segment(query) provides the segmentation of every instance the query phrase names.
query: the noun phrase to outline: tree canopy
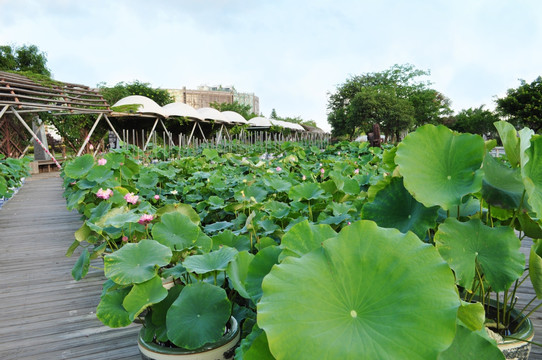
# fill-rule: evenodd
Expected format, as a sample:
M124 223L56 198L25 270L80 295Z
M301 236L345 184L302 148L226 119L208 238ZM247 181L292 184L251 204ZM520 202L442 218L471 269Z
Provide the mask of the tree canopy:
M47 58L45 53L40 51L37 46L33 45L13 46L5 45L0 47L0 70L5 71L9 71L30 72L43 75L50 77L51 73L47 66Z
M496 129L494 125L495 122L500 120L498 115L491 111L484 108L484 105L477 108L471 108L463 110L453 117L453 122L448 126L453 130L460 132L466 132L475 134L484 135L490 138L494 138L496 135Z
M110 105L114 104L122 98L132 95L139 95L147 97L151 99L161 106L174 102L173 98L166 89L153 88L149 83L146 83L136 80L131 83L120 82L112 87L108 87L105 83L98 84L99 90Z
M533 82L528 83L524 80L520 80L520 86L512 89L508 89L505 97L496 99L497 107L497 111L502 115L508 117L508 121L518 127L529 127L538 133L542 128L542 77L538 76Z
M338 86L336 92L329 95L328 106L328 121L332 127L332 133L336 136L345 136L351 138L361 133L370 131L374 123L379 125L387 137L394 135L398 137L400 131L406 130L427 123L441 123L442 117L451 114L450 102L446 97L437 91L430 88L430 82L419 80L420 77L431 75L429 71L420 70L407 63L406 65L395 65L384 71L354 76L346 80L344 84Z
M242 104L237 101L233 101L233 103L222 103L214 102L210 103L210 107L214 108L220 111L232 111L236 112L241 115L247 120L259 116L251 111L251 106L247 104Z
M316 122L313 120L304 120L300 117L280 117L277 113L275 109L273 108L272 110L269 118L272 119L283 121L300 124L316 127L317 127Z

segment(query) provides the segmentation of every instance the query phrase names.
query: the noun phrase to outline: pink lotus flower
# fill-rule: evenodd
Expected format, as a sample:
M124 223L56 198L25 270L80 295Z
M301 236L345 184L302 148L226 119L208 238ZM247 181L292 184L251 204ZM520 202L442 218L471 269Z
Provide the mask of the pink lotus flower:
M151 222L154 218L154 216L149 214L143 214L138 221L139 224L146 225Z
M359 169L355 169L354 174L357 174L355 175L359 174Z
M98 198L107 199L112 196L113 192L111 189L108 189L104 190L101 188L97 191L96 195Z
M128 241L128 237L127 236L123 236L122 239L123 242L127 242Z
M320 171L321 174L323 175L325 172L324 168L321 168Z
M278 167L277 165L276 170L278 172L282 171L282 169L279 165Z
M124 198L127 202L132 204L136 204L138 201L139 196L133 194L133 193L129 193L125 195Z
M160 195L154 195L154 199L156 200L160 200Z
M106 164L107 162L108 161L104 158L100 158L98 161L98 165L102 166Z

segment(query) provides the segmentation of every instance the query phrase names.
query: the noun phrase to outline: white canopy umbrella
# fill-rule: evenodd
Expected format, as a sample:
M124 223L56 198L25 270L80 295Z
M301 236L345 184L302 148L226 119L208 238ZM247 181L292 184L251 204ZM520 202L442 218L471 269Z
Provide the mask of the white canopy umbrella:
M248 123L246 119L243 116L236 112L232 111L223 111L222 114L227 118L229 123L238 124L246 124Z
M167 117L166 113L161 106L151 99L147 97L139 95L131 95L117 101L112 107L117 107L125 105L138 105L136 113L143 114L148 114L159 115L162 117Z
M174 102L163 106L162 108L165 113L169 116L175 116L191 118L204 121L202 120L206 119L195 109L191 106L187 104L178 102Z
M254 117L256 118L249 119L248 122L251 126L252 127L261 127L268 128L272 126L273 126L272 122L268 119L264 117Z
M213 108L208 107L204 107L204 108L197 109L198 113L203 117L208 120L212 120L223 123L229 123L229 121L227 117L218 110Z

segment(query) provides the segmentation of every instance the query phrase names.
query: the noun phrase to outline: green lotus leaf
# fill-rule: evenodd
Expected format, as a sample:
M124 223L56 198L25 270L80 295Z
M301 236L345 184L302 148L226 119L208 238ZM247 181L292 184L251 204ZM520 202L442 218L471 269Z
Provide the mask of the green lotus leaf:
M533 218L526 213L522 212L517 217L519 221L520 225L520 230L523 231L524 235L532 239L542 239L542 231L541 224Z
M334 182L338 190L342 191L346 194L352 195L356 195L360 193L360 188L359 183L355 180L335 172L330 176Z
M76 179L80 179L84 177L90 170L94 165L94 157L90 154L85 154L87 155L80 156L69 162L68 162L64 168L65 175L71 178Z
M89 220L91 221L95 221L102 217L111 210L111 203L103 201L91 210Z
M292 186L292 184L288 181L276 178L265 178L264 181L265 185L266 185L270 187L277 192L288 192Z
M251 245L249 236L243 235L235 235L231 230L226 230L216 235L211 238L213 244L211 249L216 250L222 246L226 246L230 247L235 248L239 251L250 250Z
M507 158L512 167L518 167L520 160L520 148L519 139L517 135L517 131L514 126L509 123L505 121L499 121L494 123L504 147Z
M525 166L529 159L529 154L528 156L527 151L531 145L531 139L534 134L534 131L528 128L524 128L519 131L520 147L520 163L522 170L522 176L523 174L523 170Z
M324 192L317 183L307 182L309 183L303 183L292 187L289 192L289 198L294 201L309 200L318 199Z
M112 178L114 174L112 170L105 166L95 166L88 172L87 176L87 180L89 181L93 181L100 184L107 180Z
M81 280L84 276L85 277L88 272L88 271L90 264L90 254L86 248L84 248L80 256L74 265L71 273L73 278L77 281Z
M494 340L490 339L485 330L485 329L474 331L471 330L460 321L458 320L456 335L452 344L449 348L444 351L438 356L438 360L470 360L474 359L487 360L505 360L505 357L501 351L497 346Z
M157 267L164 266L168 264L172 256L172 251L167 247L153 240L142 240L137 243L130 243L125 245L120 249L104 257L104 268L105 276L112 280L119 285L138 284L152 279L157 274Z
M476 266L479 265L485 279L495 292L507 290L513 281L519 278L523 273L525 265L525 256L520 250L520 241L516 236L513 229L507 226L493 227L486 226L478 219L472 219L466 222L460 222L453 218L448 218L439 228L434 238L438 251L454 271L459 285L468 289L472 286L476 273Z
M477 302L471 303L462 301L460 306L458 310L458 319L462 321L463 325L464 325L471 330L475 331L480 330L484 328L485 320L485 311L484 307L481 302Z
M173 303L178 297L184 286L180 285L176 285L171 288L168 291L167 297L157 304L153 305L151 315L151 322L154 327L154 332L158 340L164 342L168 341L167 332L166 322L167 318L167 312Z
M204 230L208 233L213 233L227 229L232 227L233 223L226 221L219 221L221 222L216 222L211 224L204 227Z
M125 309L122 304L125 297L130 292L130 288L122 288L115 290L109 290L102 295L101 300L97 307L96 314L97 317L103 324L112 328L124 327L130 325L132 322L129 317L129 313Z
M365 204L362 209L362 219L372 220L376 222L378 226L386 228L395 228L404 233L411 231L415 233L420 239L425 239L427 230L435 227L439 208L436 206L428 208L414 199L408 191L403 187L403 179L398 177L394 177L386 188L379 191L372 202Z
M456 133L443 126L426 125L417 129L414 133L410 133L398 146L395 160L404 179L404 186L416 200L428 207L438 205L448 210L461 204L463 196L480 190L482 182L482 175L481 166L485 151L483 139L477 135Z
M168 292L163 286L161 278L157 275L149 280L139 284L134 285L123 301L123 307L128 311L130 320L132 320L150 305L160 302L167 296Z
M169 204L162 207L157 210L156 213L157 216L161 216L167 213L177 212L186 216L190 219L190 221L196 225L200 224L201 220L199 216L192 206L185 204L178 203L176 204Z
M262 283L263 279L269 272L273 266L279 262L278 259L282 249L277 246L269 246L259 251L249 265L245 285L247 291L254 303L257 303L260 299L262 295Z
M209 159L209 160L213 160L219 158L219 154L217 150L208 148L204 148L202 152L202 156L203 156Z
M529 263L529 276L538 299L542 299L542 244L542 240L538 239L534 240L530 250Z
M264 331L256 326L255 324L254 328L247 337L242 340L239 347L235 350L235 360L273 360L275 359L270 352L268 344L267 337Z
M167 246L173 250L180 251L197 247L201 247L205 252L211 249L211 239L201 231L200 227L194 223L189 217L179 212L168 212L161 216L159 223L154 224L152 231L153 238L160 243Z
M227 247L223 247L218 250L199 255L194 255L190 256L183 262L183 266L190 272L193 272L199 274L204 274L215 271L225 271L229 263L234 259L238 252L235 248Z
M8 186L6 178L0 174L0 197L4 197L8 192Z
M321 247L323 242L328 239L337 236L337 234L330 225L321 224L317 225L309 223L307 219L293 226L283 237L281 241L281 246L283 250L279 258L281 260L288 256L292 256L299 257L313 250Z
M72 210L76 208L79 204L83 203L84 200L86 196L89 192L88 190L78 190L78 191L70 195L70 196L67 200L67 204L66 206L68 210Z
M282 202L276 201L269 201L264 204L263 210L265 211L271 216L278 219L282 219L290 213L290 207L286 204Z
M173 303L167 313L166 321L168 338L177 346L189 349L196 349L208 343L214 342L221 338L224 334L225 326L231 315L231 304L224 289L207 283L201 282L185 286L178 297Z
M209 205L209 208L212 210L222 209L224 206L224 199L220 198L222 197L215 196L213 195L212 197L211 195L207 201Z
M139 165L135 162L129 158L125 158L120 166L120 170L122 178L125 179L134 179L139 173Z
M145 173L140 175L140 176L137 182L137 187L140 188L152 189L155 188L158 182L158 177L155 173L151 172L147 172Z
M255 256L247 251L240 251L234 261L231 261L228 265L226 272L227 275L232 287L243 297L250 300L250 296L247 291L244 284L248 273L248 268L254 257Z
M103 217L100 222L105 227L110 226L118 228L122 228L125 225L129 223L137 223L141 215L136 214L133 210L129 210L128 208L116 208L113 210L120 209L126 212L122 212L116 213L110 212Z
M455 288L453 274L433 246L423 243L412 233L402 234L398 230L378 228L374 222L361 220L343 229L337 237L326 240L321 247L299 258L288 257L281 264L274 266L263 282L263 296L258 306L258 325L266 332L271 352L277 359L436 359L437 355L451 344L454 337L457 312L460 303Z
M488 153L485 157L483 162L484 176L482 186L482 196L490 205L508 209L516 209L519 207L525 188L522 181L521 174L519 169L513 169L506 166L496 160Z
M528 198L528 203L537 214L538 218L542 218L542 136L534 135L531 140L531 146L524 151L528 159L524 166L522 168L522 176Z

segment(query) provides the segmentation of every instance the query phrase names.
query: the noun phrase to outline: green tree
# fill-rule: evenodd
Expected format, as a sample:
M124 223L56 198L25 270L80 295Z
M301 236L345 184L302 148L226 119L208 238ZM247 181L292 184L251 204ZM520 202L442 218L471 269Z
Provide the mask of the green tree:
M542 77L539 76L530 84L524 80L520 80L520 85L518 88L508 89L506 97L496 99L497 111L504 116L513 124L517 127L528 127L532 129L537 133L542 129Z
M329 94L328 109L328 121L332 128L332 133L336 136L346 136L352 138L377 123L390 134L396 135L401 131L426 123L439 123L442 117L451 112L448 99L438 92L429 88L431 82L418 80L421 76L430 76L430 72L417 69L411 64L395 65L388 69L381 72L369 73L351 77L343 84L338 87L335 93ZM374 108L374 104L367 104L365 109L356 109L355 106L361 106L362 99L375 101L378 107ZM356 95L365 89L372 89L372 96L366 93L354 101ZM372 108L373 115L362 118L356 117L362 114L368 115L367 108ZM408 101L410 106L403 101L392 102L389 98L391 96ZM388 120L388 124L384 122L389 114L394 114L394 120ZM400 115L405 117L399 121L396 117ZM391 106L389 109L381 106ZM383 114L377 115L378 111Z
M242 104L237 101L233 101L233 103L220 103L214 102L210 103L210 107L214 108L220 111L233 111L238 113L244 117L247 120L259 116L251 111L251 106L247 104Z
M30 72L43 75L50 77L51 73L47 66L47 58L45 53L40 51L36 45L24 45L19 47L6 45L4 46L0 46L0 70L5 71L9 71Z
M493 123L500 120L498 115L489 110L485 109L483 105L477 108L471 108L463 110L456 115L454 117L453 123L449 125L450 129L460 132L466 132L484 135L489 138L494 138L496 135L496 130Z
M317 127L316 122L313 120L305 120L298 116L299 117L283 117L279 116L274 108L273 108L271 113L270 115L270 119L280 120L283 121L300 124L316 127Z
M147 97L151 99L161 106L174 102L174 100L167 90L158 88L154 88L148 83L146 83L136 80L131 83L120 82L112 87L109 87L104 83L97 84L100 92L108 102L111 105L115 104L116 102L125 97L132 95L139 95Z

